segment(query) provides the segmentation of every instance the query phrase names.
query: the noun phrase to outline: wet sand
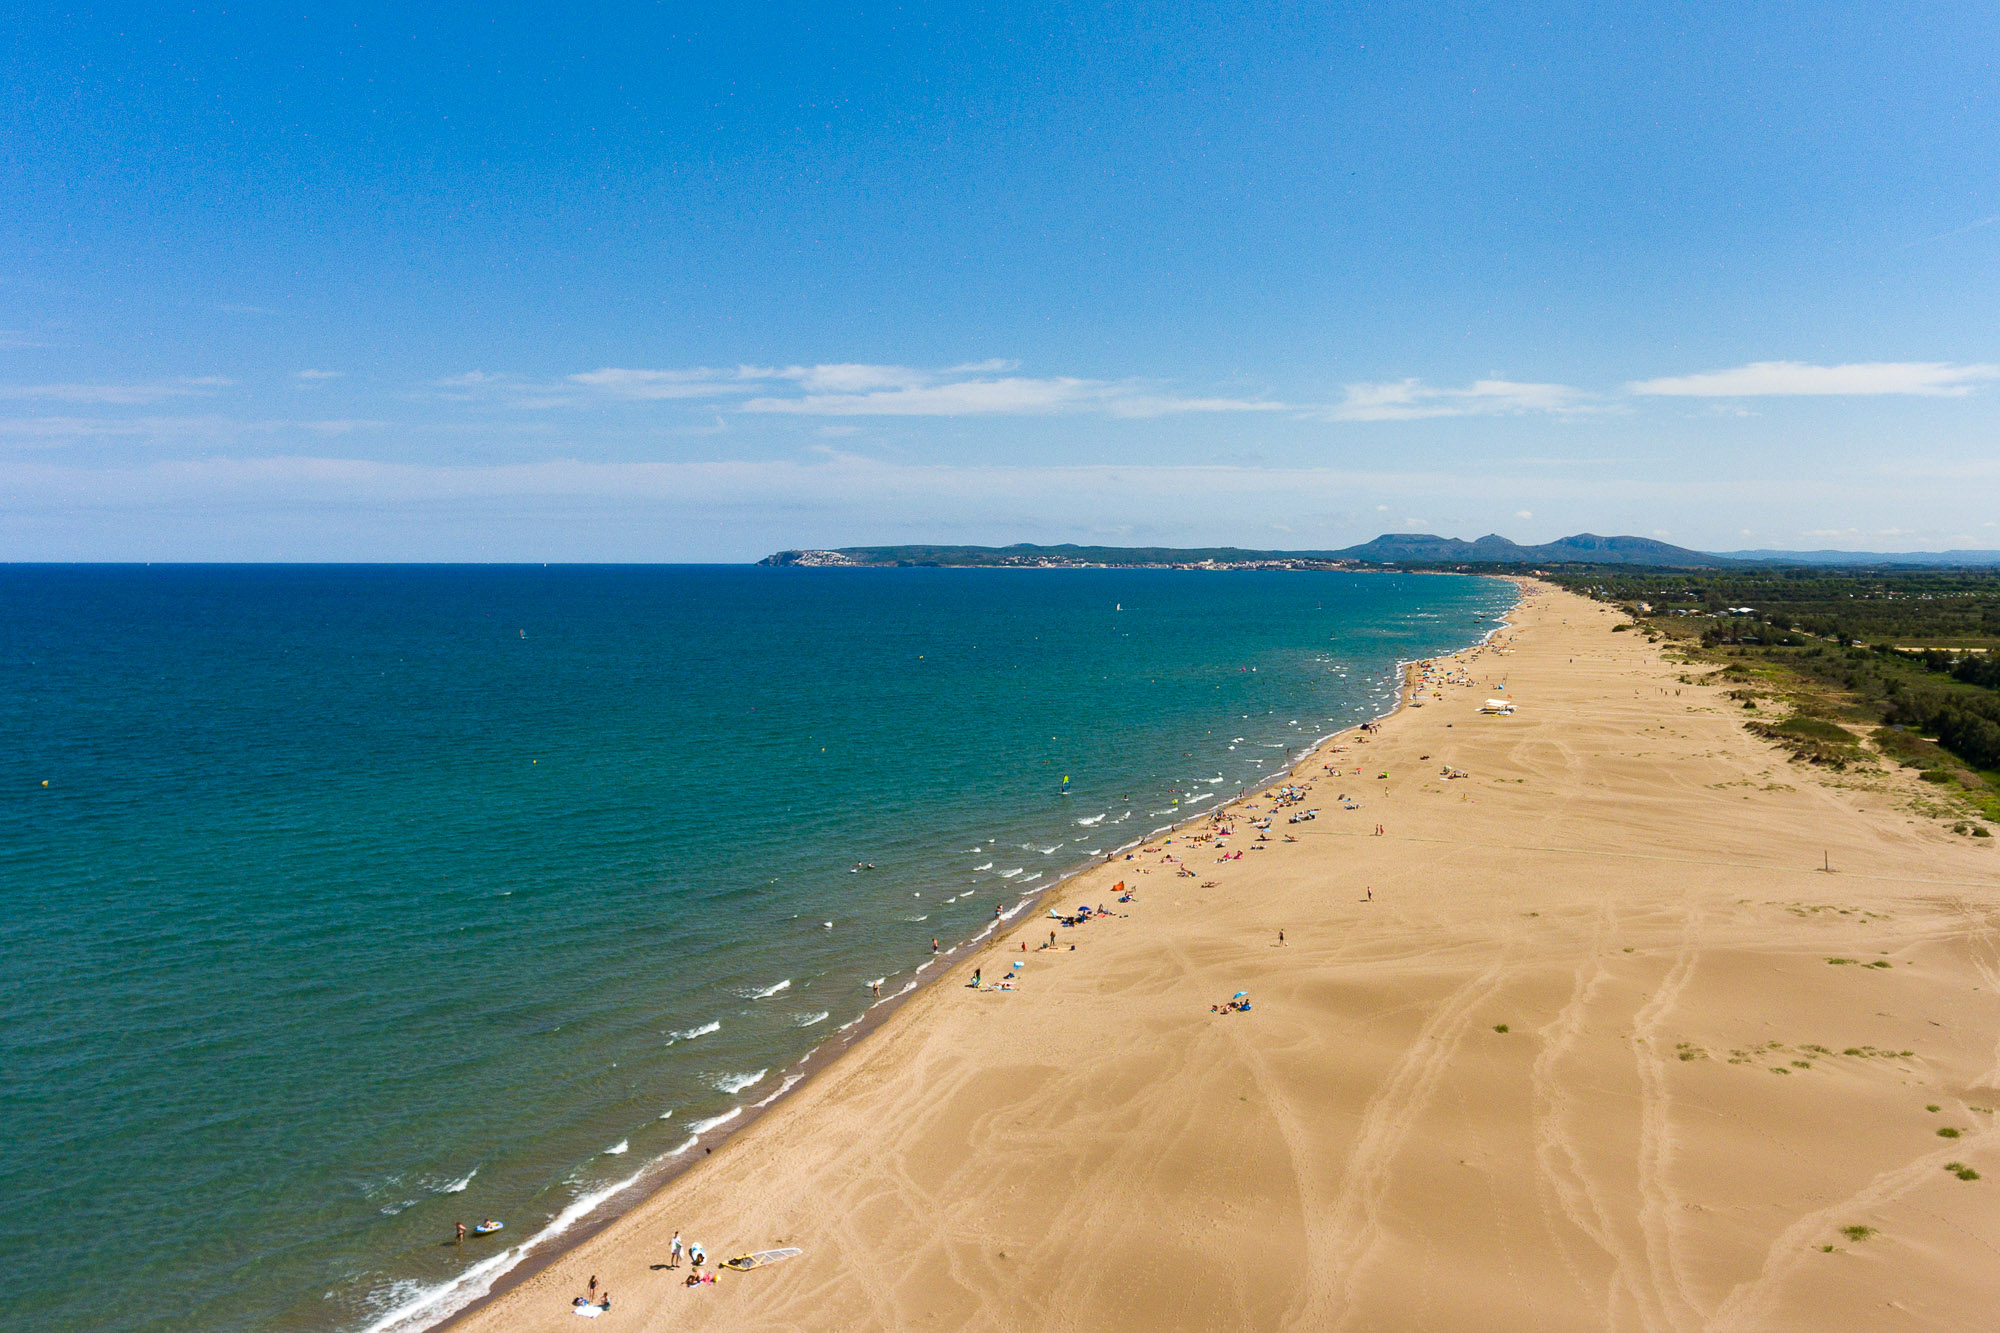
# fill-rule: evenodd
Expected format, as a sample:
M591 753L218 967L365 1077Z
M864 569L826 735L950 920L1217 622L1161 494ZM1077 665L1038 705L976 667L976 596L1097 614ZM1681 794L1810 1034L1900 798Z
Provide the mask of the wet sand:
M1502 640L1438 664L1475 678L1299 763L1311 794L1254 841L1269 795L1231 806L1235 861L1174 835L1190 879L1152 850L1073 880L1061 902L1105 904L1123 916L1073 929L1021 919L711 1157L538 1272L453 1322L454 1330L567 1329L590 1274L613 1296L601 1329L1748 1329L1984 1327L2000 1289L2000 1116L2000 840L1967 840L1912 808L1925 794L1898 774L1830 774L1795 764L1742 730L1740 708L1586 600L1536 587ZM720 1260L748 1250L800 1245L802 1258L693 1290L663 1266L676 1228ZM1018 991L969 990L975 965L992 981L1020 960ZM1502 679L1520 711L1506 718L1476 712ZM1211 1013L1239 989L1252 994L1250 1013ZM1136 887L1136 902L1113 903L1114 880Z

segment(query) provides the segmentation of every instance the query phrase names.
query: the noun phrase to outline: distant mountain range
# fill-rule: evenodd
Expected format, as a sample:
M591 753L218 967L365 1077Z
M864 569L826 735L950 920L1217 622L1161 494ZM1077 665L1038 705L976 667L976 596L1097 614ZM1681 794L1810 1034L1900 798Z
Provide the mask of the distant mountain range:
M1471 564L1514 565L1625 565L1676 568L1717 568L1751 564L1859 567L1918 566L2000 566L2000 551L1973 550L1936 553L1886 553L1827 551L1793 552L1770 550L1706 553L1648 538L1583 534L1525 547L1493 533L1473 541L1426 534L1385 534L1360 545L1334 550L1288 551L1217 548L1122 547L1018 544L1003 547L912 545L783 551L762 559L759 564L783 566L866 566L1031 567L1120 566L1291 567L1340 564L1447 566Z

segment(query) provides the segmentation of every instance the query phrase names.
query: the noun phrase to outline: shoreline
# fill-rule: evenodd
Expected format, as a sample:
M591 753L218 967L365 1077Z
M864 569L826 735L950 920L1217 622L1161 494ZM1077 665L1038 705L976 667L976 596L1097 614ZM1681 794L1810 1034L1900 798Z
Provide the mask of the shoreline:
M851 1035L836 1044L840 1029L783 1072L780 1091L762 1103L739 1103L725 1128L697 1135L686 1147L646 1166L624 1185L614 1186L573 1223L539 1245L532 1236L520 1257L494 1275L486 1291L452 1310L436 1316L388 1313L365 1327L364 1333L441 1333L459 1327L690 1176L718 1150L738 1143L762 1120L806 1091L816 1078L862 1050L864 1039L879 1031L912 1002L932 994L953 964L962 964L997 948L1004 927L1042 912L1058 892L1091 872L1108 868L1122 856L1301 778L1299 770L1333 742L1408 713L1415 691L1410 672L1425 665L1485 649L1502 632L1510 629L1535 580L1515 576L1453 573L1444 576L1488 579L1513 585L1514 601L1493 615L1493 624L1473 643L1426 658L1398 659L1391 670L1395 689L1387 710L1312 740L1258 786L1241 788L1238 795L1156 828L1060 875L961 943L940 951L933 961L943 964L928 980L913 976L912 985L869 1006L850 1024ZM476 1264L445 1284L442 1296L478 1268ZM787 1087L782 1080L795 1074L799 1077Z
M1149 835L1140 854L1085 871L1080 901L1127 879L1134 905L1047 952L1023 920L988 943L1027 964L1012 992L922 986L919 1007L843 1053L721 1156L454 1321L466 1333L565 1333L587 1274L617 1293L619 1314L640 1330L1180 1328L1581 1328L1974 1327L2000 1291L1981 1255L1994 1242L1979 1171L2000 1171L1999 906L1937 885L1999 885L1992 850L1925 819L1919 783L1892 767L1865 779L1797 766L1745 729L1722 680L1667 659L1599 603L1534 586L1476 646L1402 664L1395 701L1360 741L1346 727L1306 749L1271 783ZM680 1226L716 1258L768 1246L802 1247L801 1259L693 1291L662 1261ZM1504 680L1518 716L1481 717L1479 690ZM1314 793L1266 810L1241 810L1288 780ZM1319 801L1318 822L1255 829ZM986 958L968 949L948 969L960 983ZM1255 996L1255 1012L1222 1011L1230 992Z

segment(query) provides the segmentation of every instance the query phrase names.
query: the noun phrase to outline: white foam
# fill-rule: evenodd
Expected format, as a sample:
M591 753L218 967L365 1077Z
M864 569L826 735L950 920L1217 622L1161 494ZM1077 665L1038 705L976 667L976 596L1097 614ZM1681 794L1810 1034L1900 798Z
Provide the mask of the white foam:
M719 1020L710 1022L699 1027L668 1033L669 1045L679 1041L689 1040L718 1031L721 1025Z
M1089 827L1097 824L1103 821L1109 812L1104 812L1092 817L1080 818L1075 821L1078 826Z
M628 1152L630 1147L629 1139L620 1141L620 1142L604 1150L604 1155L622 1155Z
M719 1091L731 1095L752 1086L763 1079L768 1072L768 1067L751 1073L743 1073L715 1076L710 1081Z
M795 1020L795 1025L802 1028L812 1026L827 1020L830 1016L830 1011L821 1011L814 1014L803 1016Z
M688 1128L697 1136L739 1117L742 1113L743 1108L739 1106L717 1116L691 1123Z
M982 865L974 867L974 870L982 872L992 870L995 863L990 861Z
M1042 855L1051 855L1060 850L1061 844L1059 843L1048 847L1038 849Z
M784 979L768 987L750 992L746 997L754 1000L768 998L789 989L792 984L791 979Z
M399 1284L399 1293L408 1293L407 1298L382 1315L361 1333L412 1333L431 1326L486 1295L500 1277L520 1263L532 1249L565 1232L604 1203L638 1183L645 1173L645 1167L631 1176L577 1197L545 1226L522 1243L500 1251L476 1263L454 1277L429 1288Z
M1000 877L1009 879L1013 878L1024 873L1026 867L1017 867L1002 873Z
M674 1108L672 1108L660 1114L657 1119L661 1121L666 1121L671 1119L674 1113Z
M470 1182L478 1173L479 1169L475 1168L464 1176L453 1181L444 1186L439 1193L453 1193L462 1192L468 1187Z
M803 1079L803 1075L794 1074L786 1076L776 1091L764 1099L753 1104L757 1107L761 1108L769 1105L783 1095Z
M698 1135L690 1135L683 1143L668 1151L664 1156L677 1156L683 1154L693 1147L698 1143Z

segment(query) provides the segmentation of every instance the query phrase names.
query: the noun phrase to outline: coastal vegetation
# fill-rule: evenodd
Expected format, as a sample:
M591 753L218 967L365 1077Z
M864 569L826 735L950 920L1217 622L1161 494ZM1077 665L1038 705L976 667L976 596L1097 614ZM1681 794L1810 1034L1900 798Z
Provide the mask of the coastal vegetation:
M1797 569L1738 571L1638 571L1624 568L1560 574L1555 581L1618 606L1650 635L1675 644L1691 662L1716 666L1730 698L1744 707L1748 729L1785 749L1800 761L1837 768L1886 760L1912 770L1947 797L1940 811L2000 820L2000 572L1975 570L1862 572ZM1985 824L1961 818L1954 828L1968 836L1991 836Z

